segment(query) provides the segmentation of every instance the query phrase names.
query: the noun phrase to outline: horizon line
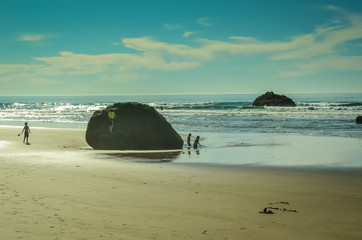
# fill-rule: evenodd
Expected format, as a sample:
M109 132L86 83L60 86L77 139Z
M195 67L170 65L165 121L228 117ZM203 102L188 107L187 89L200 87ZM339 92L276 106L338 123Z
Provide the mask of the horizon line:
M146 93L142 94L138 93L132 94L66 94L62 95L58 94L52 95L1 95L0 93L0 97L82 97L103 96L177 96L198 95L260 95L271 91L277 94L293 94L291 95L298 94L362 94L362 92L291 92L287 93L283 91L278 92L271 90L261 93L207 93L177 93L173 94L157 93Z

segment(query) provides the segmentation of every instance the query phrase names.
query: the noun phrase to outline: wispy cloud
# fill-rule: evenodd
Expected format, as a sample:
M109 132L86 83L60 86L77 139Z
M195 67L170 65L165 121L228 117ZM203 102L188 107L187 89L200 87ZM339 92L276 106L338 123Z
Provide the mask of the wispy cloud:
M164 24L164 27L168 30L177 30L182 29L185 27L181 24L172 24L166 23L168 24Z
M202 46L198 48L191 47L187 45L180 44L176 44L161 42L156 41L149 37L145 37L143 38L131 38L123 39L123 42L126 47L138 50L142 52L144 56L150 56L148 55L156 56L167 59L172 59L184 61L203 61L208 60L212 58L213 51L209 49L205 46Z
M325 71L335 70L340 71L362 71L362 56L331 56L329 57L323 57L315 60L311 60L302 64L296 65L294 69L281 72L280 76L285 78L302 76L309 75Z
M202 17L204 18L200 18L196 20L196 24L197 23L204 26L210 27L211 25L211 24L208 18L206 17Z
M22 36L21 34L17 40L18 41L32 42L46 40L44 39L48 39L47 35L45 34L22 34Z
M120 79L129 80L136 79L142 71L182 71L197 68L209 61L217 61L222 58L231 59L238 57L246 57L257 54L264 61L270 61L280 66L288 62L288 70L276 69L276 75L283 77L295 77L313 74L323 71L335 70L344 71L362 71L362 56L348 56L350 42L362 39L362 16L355 14L343 14L343 25L338 21L334 21L322 26L317 26L310 33L292 37L287 41L262 41L250 36L233 36L225 40L198 39L196 45L179 44L157 41L150 37L132 38L125 38L120 42L113 45L121 45L133 50L137 50L137 53L119 53L94 55L86 54L79 54L67 51L60 52L58 56L48 57L36 57L37 64L31 66L25 65L0 65L0 81L12 79L44 79L62 76L96 75L101 79ZM39 41L45 37L41 35L22 37L23 41ZM185 32L183 37L188 37L194 32ZM360 47L357 42L353 47Z
M322 9L322 10L333 11L343 13L347 13L346 10L340 7L330 4L328 5L314 5L311 7Z
M184 32L184 34L182 36L187 38L188 37L192 35L193 34L195 33L193 32L188 31Z
M234 36L228 38L231 38L229 39L237 40L241 42L248 43L255 43L259 42L256 38L250 37Z

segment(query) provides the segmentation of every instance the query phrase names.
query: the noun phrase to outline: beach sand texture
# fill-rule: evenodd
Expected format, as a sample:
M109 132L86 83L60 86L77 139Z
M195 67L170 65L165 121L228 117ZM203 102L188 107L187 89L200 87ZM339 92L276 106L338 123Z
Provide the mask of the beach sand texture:
M29 140L32 144L28 146L22 143L22 137L17 137L19 129L1 127L0 132L0 233L1 239L175 239L350 239L362 239L362 175L360 169L320 169L237 166L195 166L167 163L152 164L123 161L100 152L89 150L84 138L84 130L33 129ZM264 207L275 214L260 214Z

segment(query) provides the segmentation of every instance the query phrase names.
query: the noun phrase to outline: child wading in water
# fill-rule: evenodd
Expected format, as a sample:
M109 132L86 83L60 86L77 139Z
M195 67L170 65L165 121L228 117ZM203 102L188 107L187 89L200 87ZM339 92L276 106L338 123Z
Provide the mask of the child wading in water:
M201 146L200 142L199 144L200 138L200 136L197 136L194 142L194 146L193 144L194 149L198 149L198 146L202 147Z
M191 138L192 134L190 132L187 138L187 145L189 149L191 146Z
M21 133L22 135L24 132L24 138L23 142L24 144L26 139L26 144L29 144L28 140L29 136L29 133L31 133L30 129L27 122L25 122L25 125Z

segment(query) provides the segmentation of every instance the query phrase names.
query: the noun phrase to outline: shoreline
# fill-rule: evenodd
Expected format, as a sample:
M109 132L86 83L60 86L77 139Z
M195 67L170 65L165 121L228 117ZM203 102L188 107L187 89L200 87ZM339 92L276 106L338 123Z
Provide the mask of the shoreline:
M0 128L0 141L11 142L1 147L0 154L0 212L2 213L0 235L6 239L108 239L112 240L127 239L269 239L333 239L360 239L362 235L361 223L362 179L361 169L350 170L290 167L241 165L237 166L227 165L220 166L176 163L178 162L152 163L142 161L134 162L127 157L117 157L94 151L83 150L78 147L85 147L84 130L64 130L34 129L34 135L30 135L31 146L23 145L14 129ZM200 154L184 154L180 156L205 159L216 153L207 149L201 149ZM275 149L264 145L255 146L257 151ZM250 149L242 156L252 158ZM261 214L265 208L275 214ZM226 151L224 158L235 158ZM277 150L282 149L287 145L278 145Z
M362 169L362 161L359 159L362 154L362 139L336 136L312 136L289 134L273 134L269 133L261 134L246 134L210 133L201 134L201 142L203 146L199 149L189 149L185 145L183 149L169 150L137 151L139 150L94 150L85 142L85 129L53 128L31 127L34 133L30 134L29 141L35 143L30 146L26 150L37 151L69 151L87 154L112 156L116 159L124 158L129 159L160 159L160 162L171 162L178 165L242 166L265 167L295 168L314 169ZM16 127L0 125L0 139L3 143L7 142L8 149L15 148L13 151L20 151L25 150L19 145L22 143L23 135L19 137L16 135L21 132L22 127ZM187 135L181 133L181 137L186 141Z

